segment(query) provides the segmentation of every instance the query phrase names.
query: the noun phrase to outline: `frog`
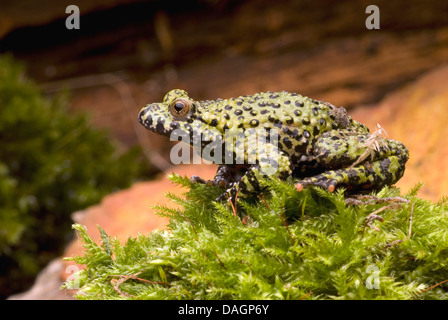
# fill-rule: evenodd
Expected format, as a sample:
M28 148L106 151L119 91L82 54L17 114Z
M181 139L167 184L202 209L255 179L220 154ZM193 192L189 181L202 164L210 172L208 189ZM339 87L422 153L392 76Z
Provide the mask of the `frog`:
M332 192L341 188L350 192L361 192L380 189L387 185L393 185L403 176L409 153L405 145L398 141L384 137L385 130L380 127L377 131L371 133L368 127L350 117L344 107L337 107L333 104L286 91L269 91L225 99L206 100L196 101L183 89L174 89L165 94L162 102L146 104L139 112L138 120L147 129L163 136L172 137L176 131L177 137L182 136L196 151L202 152L214 144L214 152L210 152L202 158L218 163L218 168L215 177L207 181L197 176L191 176L191 182L212 185L225 189L217 200L227 199L234 202L239 198L247 198L258 194L266 189L261 180L276 178L282 180L293 179L295 189L299 192L308 187L320 187ZM253 148L260 141L265 141L265 148Z

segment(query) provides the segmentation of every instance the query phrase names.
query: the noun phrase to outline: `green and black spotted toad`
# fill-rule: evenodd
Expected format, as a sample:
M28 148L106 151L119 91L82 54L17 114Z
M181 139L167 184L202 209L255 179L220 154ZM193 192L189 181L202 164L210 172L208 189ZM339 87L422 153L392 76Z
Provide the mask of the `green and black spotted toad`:
M202 151L206 150L212 142L219 146L212 155L213 159L208 159L202 155L206 160L216 160L216 150L220 149L221 161L214 180L208 182L227 189L221 198L228 194L234 199L236 195L243 197L260 191L259 181L261 176L272 175L281 179L292 177L298 179L295 185L298 192L307 186L319 186L332 192L339 187L344 187L348 190L365 190L378 189L386 185L392 185L402 177L409 156L407 148L401 142L381 137L381 129L371 134L366 126L352 119L343 107L338 108L329 103L314 100L295 93L281 92L268 92L234 98L203 101L195 101L183 90L175 89L167 93L161 103L148 104L141 110L138 117L141 124L152 131L169 137L175 131L188 137L189 143ZM272 148L251 149L261 136ZM228 137L233 137L234 145L224 143ZM205 183L201 178L193 176L192 180Z

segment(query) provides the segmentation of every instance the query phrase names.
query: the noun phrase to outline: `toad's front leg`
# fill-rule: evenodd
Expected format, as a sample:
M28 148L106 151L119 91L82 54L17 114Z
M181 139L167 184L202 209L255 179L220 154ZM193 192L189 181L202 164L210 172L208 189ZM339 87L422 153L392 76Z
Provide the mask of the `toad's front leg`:
M236 182L240 181L242 177L247 171L247 166L243 165L220 165L217 171L213 180L205 180L198 176L193 175L190 180L193 183L198 183L216 186L223 188L229 188Z
M288 156L284 153L277 149L272 149L268 152L261 150L258 151L256 157L256 164L250 166L241 178L237 181L218 198L218 200L224 200L228 198L233 204L239 198L247 198L264 190L259 181L263 178L272 178L272 177L284 179L292 175L291 163Z
M344 187L350 190L375 189L379 189L386 185L391 185L398 181L403 175L405 168L405 164L409 157L408 151L404 145L400 142L379 137L374 134L369 134L357 135L350 132L338 132L340 133L324 134L319 138L315 146L314 157L321 167L328 170L313 177L308 177L296 183L296 189L300 191L307 186L318 186L326 189L332 192L338 187Z

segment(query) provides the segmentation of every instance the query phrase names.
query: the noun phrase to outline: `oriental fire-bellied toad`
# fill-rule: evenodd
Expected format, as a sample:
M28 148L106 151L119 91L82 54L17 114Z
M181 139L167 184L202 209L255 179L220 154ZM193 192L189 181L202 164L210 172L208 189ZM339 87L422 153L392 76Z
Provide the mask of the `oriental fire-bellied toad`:
M343 107L336 107L329 103L311 99L295 93L281 92L267 92L233 98L202 101L195 101L183 90L175 89L166 94L162 102L149 104L142 108L138 117L141 124L151 131L167 136L186 137L188 143L201 152L203 158L220 164L214 179L207 182L196 176L191 177L193 181L218 185L228 190L219 198L224 199L227 193L234 201L236 195L246 197L261 190L259 182L261 176L277 177L281 179L296 177L295 188L300 191L307 186L319 186L332 192L340 186L350 190L365 190L378 189L386 185L392 185L402 177L409 156L407 148L400 142L382 137L383 128L371 134L366 126L352 119ZM253 147L264 141L267 147Z

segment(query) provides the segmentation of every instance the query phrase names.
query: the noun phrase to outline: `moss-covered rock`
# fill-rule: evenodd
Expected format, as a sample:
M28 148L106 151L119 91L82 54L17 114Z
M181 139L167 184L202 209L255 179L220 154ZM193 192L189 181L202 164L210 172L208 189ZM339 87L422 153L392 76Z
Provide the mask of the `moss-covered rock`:
M110 237L101 229L102 245L95 244L81 225L74 226L85 243L85 255L69 259L86 266L75 278L77 282L66 282L65 287L69 288L75 284L81 286L76 298L83 299L447 299L448 295L444 282L448 277L448 230L447 201L434 203L416 198L417 188L400 198L397 188L385 188L373 196L359 200L347 199L342 192L331 193L312 188L296 193L292 182L265 181L271 194L261 195L258 201L251 203L241 201L236 209L226 203L217 203L212 201L222 192L216 188L190 183L188 179L172 175L172 181L190 189L184 198L168 195L173 200L183 206L183 210L158 207L159 213L170 217L169 231L154 231L149 234L131 238L124 244Z

